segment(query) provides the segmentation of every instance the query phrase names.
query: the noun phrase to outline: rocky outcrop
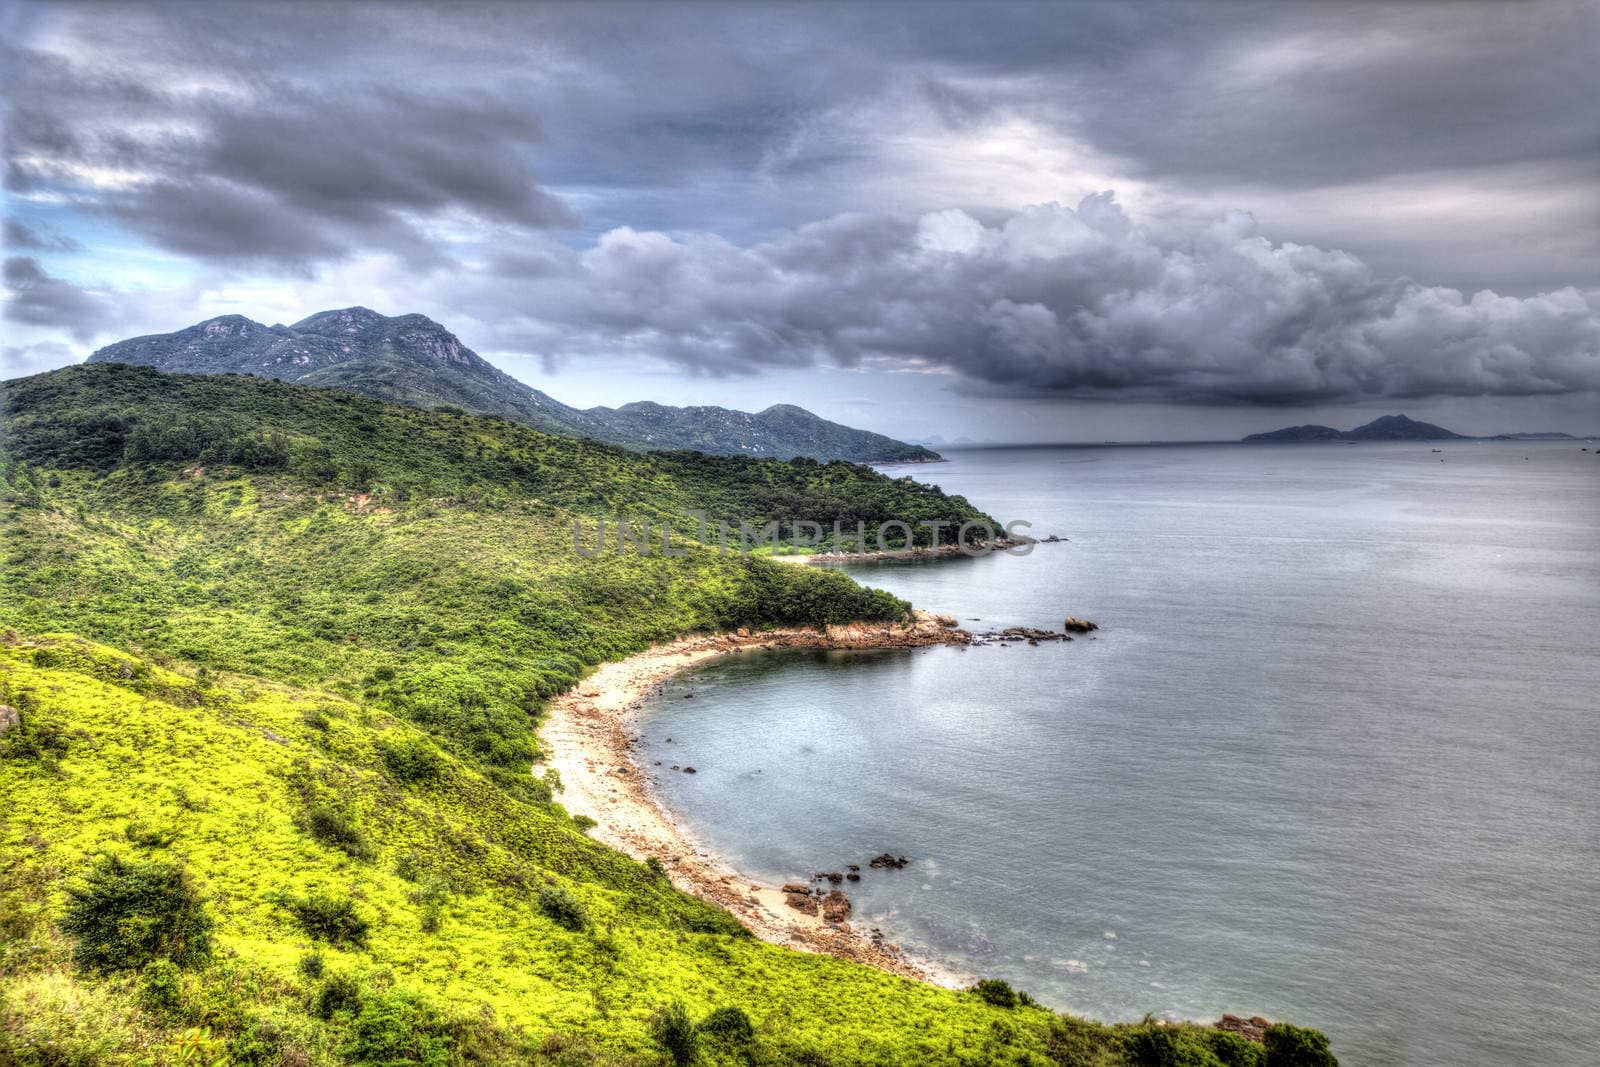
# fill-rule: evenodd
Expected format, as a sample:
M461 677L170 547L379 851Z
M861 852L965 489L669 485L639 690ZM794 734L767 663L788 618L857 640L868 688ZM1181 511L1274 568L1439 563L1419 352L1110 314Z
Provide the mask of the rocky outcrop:
M1086 633L1099 629L1098 625L1087 620L1074 616L1068 616L1064 621L1063 626L1064 630L1071 633Z
M1272 1025L1271 1021L1259 1016L1245 1019L1229 1014L1224 1014L1214 1028L1236 1034L1250 1041L1259 1042L1263 1041L1265 1032Z
M828 923L843 923L851 916L852 907L847 894L837 889L833 889L822 899L821 906L822 916Z
M783 889L786 905L804 914L814 916L818 915L820 909L819 900L812 892L810 886L793 883L784 885Z
M868 865L874 869L900 869L906 867L909 861L905 856L897 856L889 853L885 853L873 858Z
M6 705L0 705L0 735L15 727L19 727L21 723L20 712L16 708Z

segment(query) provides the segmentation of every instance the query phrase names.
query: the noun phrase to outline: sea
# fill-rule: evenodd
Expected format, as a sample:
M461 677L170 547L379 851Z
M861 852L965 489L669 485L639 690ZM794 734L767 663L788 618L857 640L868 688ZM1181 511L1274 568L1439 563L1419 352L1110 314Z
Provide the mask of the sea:
M1600 1064L1594 1020L1600 1005L1600 457L1586 441L991 448L949 451L947 464L891 469L961 495L988 513L1064 539L1019 555L850 564L848 574L983 632L1018 626L1057 629L1073 614L1101 627L1071 642L859 652L773 652L724 657L676 678L642 712L642 753L658 794L692 835L743 871L773 883L859 865L862 880L848 884L858 923L957 975L1002 978L1054 1008L1109 1021L1263 1015L1325 1030L1342 1064ZM867 861L884 852L908 858L904 869L872 869Z

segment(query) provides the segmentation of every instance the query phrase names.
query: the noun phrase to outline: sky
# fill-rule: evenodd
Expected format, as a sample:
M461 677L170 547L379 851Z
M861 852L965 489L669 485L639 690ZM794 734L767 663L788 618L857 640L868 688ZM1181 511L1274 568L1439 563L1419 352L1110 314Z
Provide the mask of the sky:
M713 403L752 411L780 401L909 440L1048 441L1215 439L1307 421L1346 427L1397 411L1472 433L1551 429L1600 433L1600 4L1586 2L873 4L0 3L6 251L1 378L67 366L109 342L236 312L270 324L345 305L432 316L504 370L570 404Z

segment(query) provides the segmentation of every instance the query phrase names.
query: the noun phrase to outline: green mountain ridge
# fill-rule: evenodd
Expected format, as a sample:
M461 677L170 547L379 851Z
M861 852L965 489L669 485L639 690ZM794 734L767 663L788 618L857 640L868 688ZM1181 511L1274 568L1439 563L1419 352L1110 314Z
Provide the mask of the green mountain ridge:
M930 461L940 458L931 450L831 422L793 405L778 405L754 414L717 407L676 408L647 402L582 410L566 405L495 368L441 325L419 314L388 317L361 306L316 313L290 326L266 326L239 315L221 316L172 333L131 338L100 348L88 362L119 362L186 374L245 373L429 408L456 407L474 413L500 415L550 433L607 441L638 449L690 449L717 454L786 459L798 456L866 462Z

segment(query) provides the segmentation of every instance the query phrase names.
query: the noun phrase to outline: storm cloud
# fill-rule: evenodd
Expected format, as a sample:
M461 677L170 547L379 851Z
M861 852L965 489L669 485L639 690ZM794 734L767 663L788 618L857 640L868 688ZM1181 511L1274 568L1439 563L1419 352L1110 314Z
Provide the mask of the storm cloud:
M771 242L743 247L715 238L617 230L561 262L547 256L517 290L499 296L556 332L545 340L546 354L571 359L598 348L646 350L700 372L725 373L826 362L890 361L946 370L993 390L1083 397L1272 404L1425 396L1538 395L1600 388L1600 298L1572 287L1525 298L1459 291L1382 276L1350 253L1269 240L1247 213L1136 226L1107 192L1070 207L1039 205L987 224L956 208L908 219L853 214L802 227ZM489 282L460 281L464 290Z
M285 316L353 302L434 315L490 354L578 374L595 358L718 376L818 365L934 370L961 388L994 394L1259 405L1428 396L1546 396L1595 390L1600 273L1599 7L1547 0L1508 7L1478 3L1147 3L858 5L546 5L28 4L5 55L10 323L82 345L236 310L270 318L250 302L265 292Z

